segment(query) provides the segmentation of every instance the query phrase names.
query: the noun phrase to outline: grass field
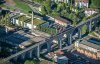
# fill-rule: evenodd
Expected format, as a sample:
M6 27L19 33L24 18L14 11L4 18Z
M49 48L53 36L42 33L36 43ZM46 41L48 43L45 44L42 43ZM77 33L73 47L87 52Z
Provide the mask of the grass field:
M20 8L22 11L27 13L32 10L30 8L28 5L29 4L24 3L20 0L14 0L15 4L16 2L16 7Z

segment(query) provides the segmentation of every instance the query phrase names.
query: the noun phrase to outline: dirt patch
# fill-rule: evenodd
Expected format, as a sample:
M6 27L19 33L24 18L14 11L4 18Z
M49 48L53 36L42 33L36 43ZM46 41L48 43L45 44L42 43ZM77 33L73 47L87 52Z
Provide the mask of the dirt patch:
M12 6L15 6L17 4L12 0L6 0L6 3Z

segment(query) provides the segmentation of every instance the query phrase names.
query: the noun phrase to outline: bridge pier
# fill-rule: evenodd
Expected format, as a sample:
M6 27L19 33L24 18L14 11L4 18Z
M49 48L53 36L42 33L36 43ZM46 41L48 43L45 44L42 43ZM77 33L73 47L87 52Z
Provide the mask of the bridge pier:
M72 34L69 33L67 37L68 39L68 45L71 45L72 43Z
M61 49L62 47L62 42L63 34L62 34L57 37L58 43L58 48Z
M29 58L32 59L33 55L33 53L32 55L33 50L30 50L29 53Z
M94 30L96 30L97 22L97 20L95 20L94 23Z
M39 60L40 57L40 48L39 43L36 49L36 55Z
M62 42L60 38L58 38L58 48L61 49L62 47Z
M80 39L82 36L82 27L78 27L78 38Z
M25 54L24 52L21 56L21 59L24 60L25 58Z
M53 38L50 38L49 42L48 40L47 43L47 51L50 52L51 52L51 49Z
M89 33L92 29L92 23L89 21L87 24L87 32Z
M51 43L49 41L47 44L47 51L50 52L51 50Z

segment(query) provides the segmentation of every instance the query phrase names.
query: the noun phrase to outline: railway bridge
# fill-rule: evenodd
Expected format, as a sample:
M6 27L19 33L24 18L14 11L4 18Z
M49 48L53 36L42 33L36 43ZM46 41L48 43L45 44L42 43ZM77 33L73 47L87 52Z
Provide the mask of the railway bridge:
M35 57L40 58L40 53L41 55L42 46L43 48L45 43L47 46L46 50L47 48L47 52L51 52L53 50L52 46L54 38L55 39L56 38L58 42L58 49L62 49L63 47L62 48L63 38L67 37L66 38L65 40L68 41L64 44L66 45L67 43L69 47L73 42L73 40L81 39L83 34L82 33L82 29L85 25L86 27L85 33L86 31L86 33L90 33L91 31L95 30L97 26L100 27L99 23L100 25L100 14L99 14L90 19L82 23L81 23L75 27L70 27L61 32L46 39L40 42L25 49L21 51L19 51L19 52L12 55L6 58L4 58L1 62L0 60L0 64L2 63L3 64L8 61L14 59L16 60L20 58L21 59L25 59L26 57L31 58L33 58L33 56L37 56ZM72 38L76 35L77 38Z

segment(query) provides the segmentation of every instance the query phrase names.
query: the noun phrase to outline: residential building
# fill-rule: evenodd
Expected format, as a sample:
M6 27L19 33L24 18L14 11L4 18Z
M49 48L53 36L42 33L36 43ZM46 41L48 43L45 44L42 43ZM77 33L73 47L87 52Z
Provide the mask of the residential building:
M59 16L57 17L58 16L54 17L54 22L58 24L66 27L66 26L71 25L71 21L68 20L60 17Z
M97 13L97 10L95 9L94 9L89 8L85 9L85 14L86 16L90 16L94 14L95 13Z
M89 0L75 0L75 6L80 7L78 8L87 7L88 9L89 4Z
M77 40L75 43L75 47L77 51L78 52L85 55L90 58L97 60L100 60L100 45L96 44L93 43L85 40L83 40L79 42Z

